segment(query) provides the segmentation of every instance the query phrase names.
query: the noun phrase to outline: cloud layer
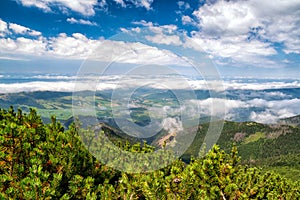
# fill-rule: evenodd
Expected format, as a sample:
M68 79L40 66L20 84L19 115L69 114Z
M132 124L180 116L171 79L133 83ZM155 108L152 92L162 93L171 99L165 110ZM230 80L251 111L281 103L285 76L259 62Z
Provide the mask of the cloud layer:
M182 110L192 116L196 115L205 116L215 116L220 117L224 116L225 119L238 121L249 120L264 123L274 123L279 119L294 116L300 114L300 98L298 90L293 88L300 88L300 83L279 81L278 82L270 81L264 84L264 89L255 83L245 82L235 86L234 90L226 90L227 99L217 97L201 96L202 92L200 91L196 94L200 95L200 99L183 99L187 102ZM99 91L104 90L127 89L130 87L137 88L144 87L148 80L143 76L134 75L130 76L120 75L96 77L98 76L86 76L85 79L79 79L75 86L76 76L46 75L38 75L23 77L23 83L5 83L5 80L9 79L8 75L0 75L0 93L13 93L22 92L45 91L51 91L70 92L88 90L95 90ZM176 77L171 77L167 75L163 77L152 77L151 80L157 80L157 84L146 85L155 89L170 90L184 89L181 84L176 84ZM208 90L205 81L187 81L193 85L198 84L204 90ZM169 83L170 88L161 87ZM226 81L225 85L230 83L235 81ZM168 107L169 111L177 108ZM198 108L201 113L196 113ZM99 84L95 84L96 79ZM175 111L179 112L180 110Z

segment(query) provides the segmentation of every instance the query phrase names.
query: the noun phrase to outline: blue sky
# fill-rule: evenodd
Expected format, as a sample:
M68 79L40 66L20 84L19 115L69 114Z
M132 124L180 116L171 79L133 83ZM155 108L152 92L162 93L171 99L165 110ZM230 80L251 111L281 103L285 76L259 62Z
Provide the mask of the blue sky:
M75 71L89 54L89 50L100 44L110 48L115 48L120 51L129 48L133 49L138 48L136 44L124 44L113 42L110 38L129 31L138 32L143 28L147 28L153 31L154 35L150 38L152 43L178 45L179 43L186 47L195 48L200 47L209 55L219 70L222 76L243 77L255 77L260 78L269 77L278 78L283 77L300 78L300 4L299 0L282 1L278 0L252 0L244 1L192 0L186 1L164 0L31 0L0 0L0 73L11 72L34 72L61 73L71 71ZM159 55L160 50L154 48L147 52L150 56L140 56L139 63ZM189 41L187 45L180 43L175 36L178 31ZM169 58L161 58L168 65ZM135 63L132 59L123 63Z

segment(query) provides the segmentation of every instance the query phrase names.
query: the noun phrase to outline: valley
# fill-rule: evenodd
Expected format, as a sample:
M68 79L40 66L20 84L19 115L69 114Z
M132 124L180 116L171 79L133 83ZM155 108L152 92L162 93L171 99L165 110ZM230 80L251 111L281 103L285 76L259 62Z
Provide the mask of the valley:
M252 121L245 119L245 121L234 121L228 120L224 121L224 126L217 143L224 150L229 152L233 144L236 144L243 164L253 166L261 167L265 170L272 170L282 174L289 178L296 180L300 180L300 121L299 115L278 120L278 123L265 124ZM110 99L112 94L110 90L100 92L96 93L93 101L88 95L81 101L89 104L94 101L96 109L96 118L108 137L113 141L123 140L133 143L146 141L149 144L157 148L161 148L165 145L173 145L177 142L175 129L178 121L173 120L169 128L164 128L154 135L150 137L142 138L136 138L123 132L115 121L121 120L136 124L137 126L146 127L151 121L148 107L156 107L161 109L166 108L175 110L179 108L179 104L173 93L167 90L161 91L156 91L150 94L146 90L135 93L130 101L130 117L124 118L122 114L117 115L113 115L112 108L119 109L120 105L118 101L111 103ZM1 108L7 108L13 106L28 112L30 108L35 108L45 123L51 122L50 117L55 116L67 129L74 120L72 109L72 93L68 92L58 92L43 91L39 92L27 92L7 94L0 94ZM197 157L199 153L211 119L208 115L201 115L199 126L191 125L187 130L197 130L197 133L192 144L181 157L185 162L189 162L191 157ZM78 117L84 127L88 126L92 116L87 115ZM200 100L206 98L207 92L198 90L197 95ZM169 113L168 119L175 119L179 113ZM241 116L242 112L236 115Z

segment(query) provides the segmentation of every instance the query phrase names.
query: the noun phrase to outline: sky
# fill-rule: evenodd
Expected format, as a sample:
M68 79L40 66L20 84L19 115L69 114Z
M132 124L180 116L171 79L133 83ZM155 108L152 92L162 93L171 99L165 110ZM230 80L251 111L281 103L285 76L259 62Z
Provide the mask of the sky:
M120 67L130 64L146 63L155 58L158 62L168 65L177 65L184 69L184 64L174 59L174 52L162 50L159 45L166 45L181 46L181 48L199 48L207 54L214 64L222 77L283 78L300 79L300 0L226 0L187 0L183 1L169 0L0 0L0 74L11 72L27 72L64 73L77 71L85 59L93 57L93 49L101 47L101 56L94 59L107 63L114 57L110 54L119 55L129 50L134 51L137 57L120 60ZM149 43L145 44L134 42L123 42L114 40L131 32L143 34L143 28L152 31L151 35L145 38ZM153 47L149 46L150 43L158 46ZM138 51L144 48L148 51Z

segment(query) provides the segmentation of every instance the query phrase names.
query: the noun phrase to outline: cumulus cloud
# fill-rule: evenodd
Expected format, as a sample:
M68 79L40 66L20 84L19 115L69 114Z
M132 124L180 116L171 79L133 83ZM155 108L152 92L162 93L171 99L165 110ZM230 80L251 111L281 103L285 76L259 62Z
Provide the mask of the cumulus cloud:
M126 7L126 5L124 1L122 0L114 0L115 2L123 7Z
M8 26L8 24L4 21L1 19L0 20L0 37L4 37L5 35L9 33Z
M71 10L82 14L83 15L90 16L95 14L94 6L98 5L97 4L97 0L34 0L36 1L28 0L19 0L20 3L24 6L32 7L33 6L37 7L45 11L46 12L50 12L52 11L51 7L56 6L57 6L61 9L67 8Z
M19 2L24 6L30 7L34 6L45 11L46 12L50 12L51 10L49 6L47 1L41 0L31 1L33 0L18 0L18 2Z
M9 23L9 29L13 31L14 33L19 34L25 35L36 36L40 36L42 35L41 32L33 30L30 29L30 28L20 25L13 23Z
M247 1L218 1L207 4L194 11L193 15L198 19L198 26L201 31L194 32L192 36L201 47L215 56L232 59L232 64L246 64L254 66L266 67L282 67L267 57L278 54L276 50L273 46L273 43L283 43L285 53L299 53L300 45L299 34L300 30L299 26L300 22L300 2L295 0L289 1L284 1L276 0L275 2L271 0L267 0L263 2L256 0L251 0Z
M224 1L219 1L212 5L205 5L201 7L193 13L199 20L199 27L203 28L202 32L205 34L215 36L234 36L248 33L250 27L258 27L260 24L256 17L253 13L251 8L249 6L245 1L240 2L232 1L228 2Z
M142 21L133 21L132 24L137 25L141 25L147 27L149 27L155 25L151 22L148 22L144 20L140 20Z
M266 109L265 111L259 112L252 111L248 119L256 122L270 124L278 122L278 120L285 118L288 118L296 115L300 113L296 112L298 111L294 111L288 108L283 108L274 108ZM298 105L299 107L299 104Z
M92 22L88 20L80 19L76 19L72 17L73 18L67 18L67 22L71 23L72 24L79 24L93 26L97 26L99 25L95 22Z
M177 3L180 10L181 9L185 10L190 9L190 4L186 2L182 1L178 1Z
M195 23L193 19L189 16L187 15L183 15L181 19L183 24L185 25L190 24L195 25Z
M164 64L185 65L186 63L176 55L167 50L162 50L155 47L137 42L128 42L99 39L90 39L80 33L75 33L69 35L62 33L55 37L47 38L40 36L34 39L25 37L9 38L0 38L0 48L1 52L10 55L21 54L27 56L37 56L41 55L66 59L71 59L75 60L80 59L87 59L105 62L110 62L112 61L121 63L144 64ZM8 24L11 30L18 34L39 35L28 28L17 24ZM168 41L171 42L177 42L175 37ZM166 26L165 29L169 30L173 28L172 26ZM69 19L73 21L75 20Z
M254 40L250 41L247 41L246 36L220 37L223 39L216 38L216 39L201 35L203 34L194 32L191 41L194 42L209 53L216 57L228 58L232 60L231 64L241 66L242 63L245 66L250 66L248 65L255 66L272 68L281 67L277 63L267 58L269 56L276 55L277 51L270 44L263 42Z
M257 0L253 0L252 6L254 7L254 12L257 17L262 23L262 27L265 32L263 35L264 38L276 42L283 43L285 47L284 50L287 53L300 53L300 41L299 37L300 27L300 2L296 0L286 1L274 0L276 1L268 0L262 2Z
M137 25L139 25L143 27L147 27L153 34L149 35L146 35L145 38L149 41L153 43L160 44L172 45L179 46L183 44L183 43L180 38L176 33L176 32L178 28L177 26L173 24L167 25L161 25L153 24L152 22L148 22L144 20L140 20L142 21L138 21L132 22L132 24ZM136 28L140 28L138 27L132 29L130 29L134 31ZM127 31L127 29L123 29L123 31ZM140 30L140 29L137 30L141 31Z
M119 5L121 5L121 7L125 8L129 5L134 5L136 7L141 7L147 9L145 10L150 10L152 9L151 6L154 0L115 0L113 1Z
M33 30L29 28L18 24L12 23L8 23L0 19L0 37L5 37L13 33L22 35L37 36L41 36L42 34L41 32L34 30Z
M32 7L36 7L46 12L53 12L52 7L56 7L65 12L67 8L68 9L86 16L91 16L95 15L95 7L97 6L104 9L108 6L106 0L102 0L98 2L98 0L34 0L36 1L28 0L18 0L23 6ZM151 9L151 5L153 2L153 0L126 0L128 1L120 0L114 0L118 5L119 3L122 7L126 7L128 2L129 3L130 3L137 7L142 7L146 9L146 10L150 10Z
M135 21L131 23L135 25L141 25L139 26L150 28L148 29L154 33L159 34L165 33L174 34L175 32L178 28L176 25L172 24L164 25L160 25L150 22L144 21L146 20L143 20L139 21Z
M0 38L0 51L2 52L14 54L37 55L44 55L46 48L46 44L43 38L35 39L30 39L23 37L19 37L15 40L14 40L10 38Z
M151 4L152 4L154 0L131 0L131 1L135 6L139 7L143 7L147 10L150 10L151 8Z
M88 39L87 37L80 33L74 33L70 36L64 33L62 33L55 37L49 39L48 44L48 54L60 57L70 58L74 58L76 57L79 59L85 58L90 54L91 54L93 49L98 45L99 45L99 41L93 40Z
M17 34L24 34L30 29L28 28L17 24L11 23L10 23L9 26L9 28L15 32Z
M120 29L123 33L127 33L132 32L140 33L141 29L139 27L131 28L130 29L121 27Z
M220 118L228 116L232 111L233 110L239 108L249 108L249 104L248 104L245 102L238 100L232 100L217 98L206 98L208 99L200 100L190 100L191 103L197 105L200 111L201 115L211 116L222 117Z
M276 123L277 119L278 121L278 116L274 115L274 113L269 110L268 111L260 112L260 113L252 111L249 119L252 121L258 122L261 123Z

